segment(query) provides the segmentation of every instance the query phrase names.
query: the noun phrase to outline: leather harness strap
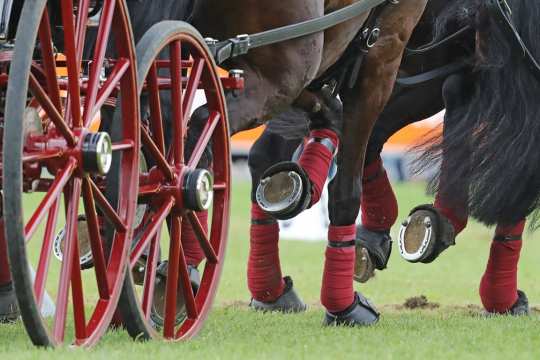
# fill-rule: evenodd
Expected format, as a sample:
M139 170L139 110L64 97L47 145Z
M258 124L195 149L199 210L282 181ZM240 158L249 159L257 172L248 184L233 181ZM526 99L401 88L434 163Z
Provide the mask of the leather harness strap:
M238 56L246 54L249 50L290 40L314 34L328 29L359 16L370 11L380 5L387 2L395 4L397 0L361 0L353 4L318 18L250 35L239 35L235 38L219 42L213 39L208 39L207 44L217 63L220 64L229 59Z

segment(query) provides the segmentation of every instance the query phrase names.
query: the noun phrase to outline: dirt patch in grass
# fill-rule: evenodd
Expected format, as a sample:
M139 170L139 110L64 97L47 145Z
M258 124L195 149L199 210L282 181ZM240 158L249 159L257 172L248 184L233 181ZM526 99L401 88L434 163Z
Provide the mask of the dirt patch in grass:
M440 304L432 302L429 301L425 295L419 295L421 296L417 296L406 299L406 300L402 306L402 308L411 310L416 309L435 309L440 307Z

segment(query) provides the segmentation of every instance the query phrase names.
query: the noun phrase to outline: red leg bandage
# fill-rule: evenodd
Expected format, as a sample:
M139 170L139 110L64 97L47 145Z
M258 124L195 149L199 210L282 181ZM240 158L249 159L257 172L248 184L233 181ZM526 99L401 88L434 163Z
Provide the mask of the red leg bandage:
M495 233L495 239L492 243L487 267L482 278L479 291L482 303L485 309L490 312L501 313L505 313L514 305L518 298L517 291L517 267L522 246L522 240L510 238L520 238L524 230L525 224L525 220L515 225L507 227L498 226Z
M327 129L323 130L315 130L311 131L310 136L300 158L298 163L304 170L308 176L312 184L311 195L311 206L317 203L321 196L325 182L328 176L329 169L334 155L330 149L326 146L317 141L309 141L313 139L329 139L332 143L335 149L337 149L339 145L339 139L337 135L334 131Z
M330 226L328 233L329 246L327 247L325 255L325 263L322 282L321 297L321 302L329 312L334 313L343 311L352 305L354 301L353 277L354 273L355 257L355 250L354 243L352 246L340 247L332 246L332 243L337 244L350 242L355 240L356 234L356 224L346 226Z
M434 207L450 221L454 228L455 236L456 236L465 229L468 221L468 211L466 203L460 204L453 206L447 204L444 200L442 196L437 193L434 205Z
M398 215L398 206L396 198L386 172L383 166L380 157L375 162L365 167L363 175L361 201L361 215L362 225L367 229L371 231L388 231L394 224Z
M196 267L205 259L205 255L200 246L198 240L191 224L188 219L184 219L182 223L182 244L184 252L187 262L187 264ZM208 233L208 211L203 211L201 212L197 212L196 214L202 226L206 233Z
M0 220L0 286L8 284L11 282L11 277L7 251L7 244L5 239L4 230L4 221L2 217Z
M259 301L266 302L272 302L277 300L283 293L285 286L280 265L278 241L279 241L279 226L275 219L270 217L256 204L252 204L251 215L252 221L250 233L250 248L247 273L248 283L248 287L253 298Z

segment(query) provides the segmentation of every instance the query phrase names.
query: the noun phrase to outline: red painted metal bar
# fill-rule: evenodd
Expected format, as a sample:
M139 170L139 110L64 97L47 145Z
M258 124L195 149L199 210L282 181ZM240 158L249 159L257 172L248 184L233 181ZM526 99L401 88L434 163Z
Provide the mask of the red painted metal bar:
M117 142L116 142L112 144L112 150L113 152L118 151L132 150L134 147L134 142L131 140L125 140Z
M141 126L141 138L143 146L150 152L150 154L156 162L156 164L161 171L167 179L172 181L174 178L174 174L163 154L160 151L156 144L150 136L145 128Z
M175 328L179 274L179 262L181 242L181 226L180 219L175 215L171 220L171 226L170 241L168 269L167 278L165 300L165 307L163 334L165 338L170 339L174 338L175 333L174 328Z
M100 17L100 22L96 39L94 52L87 89L86 100L83 118L85 127L88 127L92 119L92 114L96 101L99 85L102 67L103 67L108 40L111 32L111 27L114 14L115 5L116 1L110 0L112 1L105 1L103 5Z
M62 21L64 29L64 51L66 58L66 63L68 75L68 94L66 104L66 121L75 127L79 127L82 125L81 112L81 102L79 82L81 73L80 68L80 63L78 60L78 53L77 46L75 36L75 26L73 20L73 0L63 0L61 8L62 17Z
M172 121L173 128L172 141L173 160L175 164L182 164L184 161L183 156L184 158L184 114L182 96L181 49L181 44L179 40L171 43L170 48L171 67L170 68L172 84L172 114L173 112Z
M205 60L200 58L195 60L192 68L184 95L183 104L184 118L183 122L184 128L186 127L190 117L193 104L198 87L201 79L202 73L206 65Z
M126 59L120 58L111 73L108 75L108 79L102 86L97 95L97 98L90 115L89 120L90 122L95 118L96 114L100 111L102 106L105 104L109 97L118 86L122 78L126 72L129 68L130 62ZM86 124L85 122L85 126L88 127L90 123Z
M68 182L76 166L76 161L74 158L70 158L64 169L57 173L55 179L47 193L42 200L28 222L25 227L25 238L27 242L31 239L45 215L53 205L60 195L62 191Z
M101 299L109 299L109 288L107 274L106 261L103 246L102 247L103 242L100 231L100 227L95 205L93 193L88 176L83 179L82 190L83 200L88 228L89 239L91 247L92 255L98 288L98 291Z
M116 212L114 208L110 204L105 196L91 178L89 178L86 180L90 183L95 200L98 206L107 218L112 222L116 229L118 231L123 233L127 231L127 228L124 222Z
M209 143L216 127L221 119L221 115L217 112L212 112L205 126L190 158L188 162L188 167L192 168L196 168L203 154L205 149Z
M53 328L53 336L58 342L62 342L64 338L66 321L68 304L68 296L71 280L72 270L74 259L78 259L77 247L75 243L78 223L78 209L81 187L81 180L75 177L69 190L65 192L65 196L67 205L66 212L66 225L63 258L60 274L59 285L57 294L56 309Z
M149 95L150 118L152 131L157 147L163 155L165 152L165 146L163 126L163 122L161 105L158 81L158 74L156 66L154 62L150 68L149 73L147 80Z
M63 155L63 151L59 150L44 150L44 151L37 153L32 154L26 153L23 155L22 162L25 163L37 162L59 158Z
M130 257L130 268L133 268L147 246L150 241L156 234L161 228L162 224L170 213L172 208L174 205L174 199L171 197L163 203L163 204L151 218L151 222L146 228L144 233L131 252Z
M186 308L188 318L192 319L196 319L198 316L198 312L197 307L195 301L195 297L191 283L189 275L188 266L187 262L181 242L179 237L178 241L179 243L179 255L178 259L179 265L179 281L181 286L182 286ZM180 224L180 221L177 222Z
M190 211L186 214L187 218L191 224L195 234L204 253L208 261L215 264L219 261L215 251L204 229L195 213Z
M153 298L155 286L156 278L156 269L157 267L159 250L161 234L161 226L150 242L150 250L146 264L146 269L143 287L142 309L146 319L148 320L151 313L151 309L153 302Z
M35 77L32 73L30 73L29 84L30 90L56 127L59 132L66 140L70 146L75 146L75 137L70 129L68 124L64 120L45 91L41 86Z
M60 205L60 197L55 199L54 203L50 209L45 229L43 242L41 248L40 255L36 272L36 276L34 284L34 290L38 307L41 309L50 262L52 254L52 249L58 217Z
M79 252L80 254L79 247L78 234L75 233L72 256L73 258L71 272L71 286L72 296L75 334L76 340L83 340L87 338L85 308L84 294L83 290L81 269L80 265ZM77 215L78 213L78 209L76 209ZM76 180L80 182L80 179Z
M62 109L60 94L60 90L58 85L56 63L52 43L52 36L50 26L50 21L47 7L45 7L42 20L40 24L39 31L40 48L42 54L44 70L46 77L48 92L53 104L58 112L61 113Z

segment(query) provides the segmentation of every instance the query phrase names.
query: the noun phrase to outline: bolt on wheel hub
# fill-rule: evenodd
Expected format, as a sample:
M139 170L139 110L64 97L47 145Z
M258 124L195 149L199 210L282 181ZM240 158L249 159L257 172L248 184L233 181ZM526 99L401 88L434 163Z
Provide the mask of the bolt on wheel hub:
M110 170L112 162L112 142L108 133L105 132L89 133L84 138L82 150L83 166L86 171L100 175L106 175Z

